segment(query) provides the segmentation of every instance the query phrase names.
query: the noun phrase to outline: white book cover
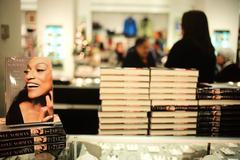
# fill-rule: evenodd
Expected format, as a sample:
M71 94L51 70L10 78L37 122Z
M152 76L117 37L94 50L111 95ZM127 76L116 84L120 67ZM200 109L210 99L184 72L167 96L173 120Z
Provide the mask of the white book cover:
M152 67L150 72L151 76L159 75L170 76L172 75L177 76L194 76L198 77L199 73L197 70L193 69L189 69L175 68L156 68Z
M100 68L100 75L144 75L149 76L150 71L149 70L148 68L128 68L126 67L122 68L118 67L120 68Z
M191 111L162 111L164 112L159 111L153 112L155 111L151 112L152 117L164 117L162 118L167 117L197 117L198 113L199 112Z
M169 105L182 106L197 105L198 105L198 101L196 100L152 100L152 104L153 106L162 105Z
M139 129L135 130L99 130L99 135L147 135L147 129L143 129L145 130L141 129L141 130Z
M105 129L148 129L148 123L142 124L101 124L100 122L99 127L99 129L102 129L100 130Z
M167 88L165 87L170 88L195 88L197 87L197 83L187 82L189 83L183 82L150 82L150 88L154 88L158 87Z
M103 76L103 74L100 78L101 82L108 81L118 81L122 82L120 81L127 82L139 82L137 81L149 82L149 78L150 80L149 76L139 76L123 75L115 76L117 75L113 76L109 75L104 76L106 75Z
M150 99L157 100L166 100L170 99L175 100L196 100L196 95L194 94L150 94Z
M149 92L149 89L147 88L100 88L100 94L116 94L114 93L119 94L119 93L122 94L147 94L148 96Z
M100 84L100 88L146 88L148 89L150 85L149 86L149 82L135 82L137 81L133 82L135 81L131 82L117 81L111 81L113 82L108 81L104 82L105 81L101 81Z
M137 118L136 117L130 118L114 118L116 117L111 118L105 117L101 117L103 118L99 118L99 123L104 124L119 124L117 123L124 124L129 124L144 123L148 123L148 119L147 117L143 118L145 117Z
M147 112L119 112L115 111L113 112L98 112L98 116L99 118L106 117L114 117L112 118L121 117L142 117L146 118L147 116Z
M198 77L196 76L160 76L162 75L154 76L152 75L150 79L153 83L153 81L156 82L193 82L197 83L198 81Z
M151 123L196 123L197 121L197 117L191 118L185 118L187 117L183 118L175 118L177 117L173 118L161 118L151 117L151 120L150 118Z
M161 136L183 136L192 135L196 135L196 130L150 130L149 133L151 135L158 136L156 135Z
M202 106L203 105L240 105L240 100L199 100L198 103L198 105Z
M196 94L196 88L150 88L150 94L156 94L154 93L162 94L166 93L177 94Z
M151 105L151 101L149 100L103 100L102 103L102 105L127 105L125 106L130 105L128 106L133 105L133 106L135 105L139 105L139 106L143 105L144 106L148 105L149 106Z
M176 130L191 129L196 129L196 124L151 124L150 127L152 129L172 129Z
M101 106L101 110L102 109L101 111L132 111L147 112L151 110L150 106Z
M107 94L103 93L105 94L100 94L100 99L103 100L127 100L125 99L130 100L149 100L149 96L147 92L147 94L134 94L136 93L130 94L128 93L124 94L126 93L118 94Z

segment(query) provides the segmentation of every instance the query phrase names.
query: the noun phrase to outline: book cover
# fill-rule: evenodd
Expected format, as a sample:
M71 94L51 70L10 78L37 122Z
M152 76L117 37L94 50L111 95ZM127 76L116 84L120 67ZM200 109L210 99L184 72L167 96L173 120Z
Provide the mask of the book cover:
M54 113L53 106L53 95L52 72L52 65L50 60L44 57L8 57L5 62L6 62L5 90L6 102L6 125L13 125L22 124L48 122L53 122Z
M64 144L66 141L66 135L60 135L57 134L53 135L48 135L42 136L30 137L16 138L0 140L0 150L13 147L25 146L38 144L53 143L63 142Z
M168 111L164 112L163 110L163 112L159 111L153 111L155 112L151 112L151 116L154 117L164 117L162 118L167 117L197 117L198 113L199 112L189 111L191 112L185 111L173 111L175 112Z
M66 142L63 142L59 143L54 143L40 144L24 146L19 147L7 148L3 150L0 150L0 157L7 157L17 155L27 154L32 153L39 153L47 151L52 151L61 150L65 148L66 146Z
M64 130L63 126L61 122L55 122L51 125L48 125L30 126L19 127L19 126L14 127L10 127L6 125L0 125L0 140L9 139L19 138L28 137L38 136L49 135L55 134L64 135L66 134Z
M132 94L147 94L148 96L149 90L148 88L100 88L100 94L129 94L127 93Z
M108 117L100 117L99 120L100 123L103 124L133 124L144 123L148 123L148 119L147 117L143 118L145 117L138 118L132 117L134 118L125 118L127 117L122 118Z
M153 117L150 119L151 123L166 123L171 124L186 123L195 123L197 122L197 118L196 117L192 118L177 118L179 117L172 118L166 117L168 118L161 118Z
M128 129L130 130L123 130L119 129L121 130L99 130L99 135L147 135L147 131L148 133L147 129L139 129L135 130L131 129L132 130Z
M194 88L172 88L174 87L169 88L165 87L167 88L150 88L150 94L154 94L156 93L160 94L164 93L165 95L165 93L172 94L196 94L196 89Z
M103 106L102 104L101 109L101 111L105 112L106 110L106 112L111 111L137 111L142 112L140 111L145 112L143 111L147 112L150 111L150 106L123 106L117 105L109 106L111 105L107 106Z
M148 90L149 86L149 82L132 82L116 81L112 81L114 82L106 81L108 82L101 81L100 86L100 88L110 88L108 89L113 88L147 88Z
M151 78L152 83L153 81L160 82L193 82L197 83L198 79L198 77L196 76L173 76L175 75L169 76L164 76L160 75L156 76L157 75L152 75Z
M118 67L114 68L109 68L105 67L107 68L100 68L100 74L103 75L142 75L149 76L149 72L150 73L149 69L145 68L130 68L126 67L122 68Z
M193 76L198 77L199 73L199 71L194 69L190 69L174 68L159 68L151 67L150 70L151 68L150 72L151 76L159 75L168 76Z
M150 129L171 129L176 130L180 129L178 130L191 129L196 129L196 124L150 124Z
M148 123L142 124L138 123L140 124L99 124L99 129L102 130L107 129L105 130L112 129L148 129Z
M152 105L155 106L162 105L160 106L164 105L168 105L169 107L169 105L178 106L192 106L196 105L196 106L198 105L198 101L196 100L152 100Z
M154 111L174 111L178 110L187 111L196 111L198 110L198 106L179 106L169 105L163 106L157 105L155 106L151 106L151 110Z
M141 82L141 81L145 82L149 82L149 76L144 76L128 75L118 75L120 76L114 75L107 75L105 76L106 75L100 77L101 82L108 81L112 82L116 81L117 82Z
M148 93L145 94L143 93L144 94L132 93L133 94L129 93L113 94L114 93L110 94L112 93L103 93L101 94L100 95L100 99L103 100L149 100L149 96Z
M113 111L115 112L98 112L98 116L99 118L108 117L114 117L112 118L121 117L142 117L146 118L147 116L147 112L119 112Z

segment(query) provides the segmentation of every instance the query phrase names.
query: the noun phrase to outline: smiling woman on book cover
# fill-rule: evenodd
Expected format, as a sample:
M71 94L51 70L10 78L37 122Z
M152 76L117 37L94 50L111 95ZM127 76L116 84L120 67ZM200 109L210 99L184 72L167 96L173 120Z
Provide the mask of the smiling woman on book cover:
M8 111L6 118L6 125L19 124L39 122L48 122L53 121L53 93L52 88L53 90L52 79L52 67L51 62L49 59L42 57L34 57L30 59L24 72L25 87L20 91L13 101Z

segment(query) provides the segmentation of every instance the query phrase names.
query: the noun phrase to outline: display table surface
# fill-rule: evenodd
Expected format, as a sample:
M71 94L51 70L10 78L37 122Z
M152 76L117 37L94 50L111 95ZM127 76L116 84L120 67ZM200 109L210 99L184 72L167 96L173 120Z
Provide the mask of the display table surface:
M93 160L97 159L106 160L158 160L163 160L161 159L170 160L191 160L193 159L198 160L206 158L208 154L208 158L213 159L236 160L240 158L240 138L209 137L194 137L184 136L180 137L166 136L111 136L89 135L67 135L67 139L66 148L56 157L50 156L45 153L40 153L45 155L45 159L53 159L57 158L59 160ZM40 159L38 154L29 154L25 155L10 157L4 159L22 159L26 160L35 159Z

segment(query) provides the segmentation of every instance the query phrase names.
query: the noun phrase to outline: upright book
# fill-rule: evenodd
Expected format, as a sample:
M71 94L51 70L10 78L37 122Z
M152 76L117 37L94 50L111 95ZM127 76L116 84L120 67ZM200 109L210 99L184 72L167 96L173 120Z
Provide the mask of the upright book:
M5 79L6 89L6 124L9 125L20 125L32 123L53 122L54 115L53 104L53 95L52 72L52 65L50 60L44 57L33 57L29 58L23 57L7 57L5 63L6 61L6 75Z

